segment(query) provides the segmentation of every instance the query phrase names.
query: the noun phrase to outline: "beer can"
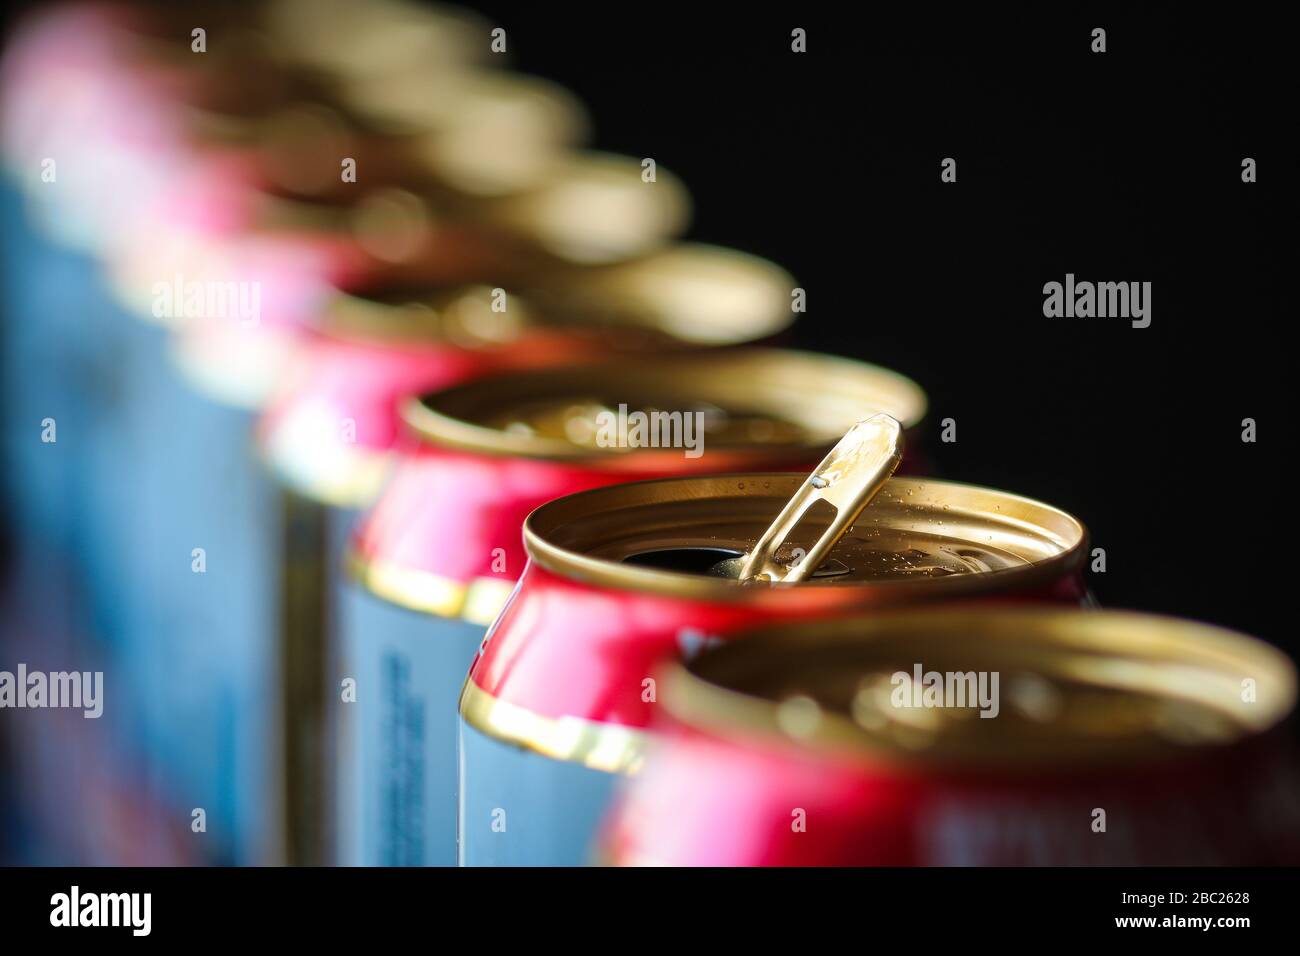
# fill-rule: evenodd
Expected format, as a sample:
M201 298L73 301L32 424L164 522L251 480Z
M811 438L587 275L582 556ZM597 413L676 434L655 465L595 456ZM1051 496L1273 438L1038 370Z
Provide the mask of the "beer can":
M410 396L473 377L498 364L558 363L591 349L586 339L556 333L529 323L524 305L515 303L507 323L494 320L492 288L471 286L441 289L396 288L363 294L336 292L315 329L304 337L301 351L281 370L283 379L258 424L258 445L281 490L282 526L279 603L281 696L285 755L286 821L290 862L319 864L335 858L333 827L336 774L332 766L338 705L346 689L338 686L332 675L349 672L338 664L335 634L347 536L358 514L378 493L398 448L401 431L400 404Z
M145 320L129 323L121 361L130 374L110 426L98 436L98 482L91 522L96 588L139 712L135 730L154 784L179 812L204 812L203 842L217 861L248 863L282 860L285 824L278 776L280 711L278 648L282 523L300 519L282 509L279 488L255 451L255 419L327 303L335 278L367 260L351 236L317 228L311 216L268 223L243 215L237 204L251 200L239 179L206 178L199 203L167 191L145 219L176 244L150 242L144 228L139 245L119 250L116 292ZM234 288L223 309L189 311L191 291Z
M0 112L5 170L5 377L14 420L25 424L10 431L12 517L23 542L22 553L69 567L75 579L81 562L86 498L92 485L86 450L113 409L119 384L119 337L126 319L111 305L93 258L114 215L129 207L166 148L158 101L125 67L118 50L133 18L128 10L100 5L77 4L31 13L17 23L3 56Z
M756 466L792 467L809 463L866 409L884 409L914 425L926 407L921 389L901 375L858 362L791 351L735 348L703 353L649 353L624 361L489 376L408 402L404 413L418 443L401 457L386 488L354 536L350 561L357 583L344 598L342 640L357 699L345 708L351 726L340 747L354 815L341 823L349 862L368 864L453 863L456 855L456 696L487 627L503 606L526 561L519 532L528 512L550 498L631 479ZM686 447L648 447L601 441L598 423L621 413L626 417L651 409L699 416L705 443L698 456ZM812 391L824 397L798 415L790 412ZM705 338L711 333L703 324L694 333Z
M1049 505L995 490L925 479L892 477L807 583L796 585L742 583L719 575L714 565L748 551L807 475L760 473L637 482L588 491L544 504L523 525L529 561L509 603L494 624L474 661L460 699L460 862L469 865L577 865L587 860L596 826L621 774L635 772L641 764L647 728L657 707L656 668L665 657L691 653L762 621L801 620L895 605L958 599L1080 603L1086 533L1079 520ZM813 509L776 554L785 561L818 538L828 519ZM811 411L806 393L787 408Z
M331 800L346 801L356 782L336 780L324 742L350 731L338 724L341 681L355 672L338 664L338 562L345 549L332 547L378 490L393 458L401 458L399 403L414 395L495 370L553 365L601 355L767 336L788 321L787 292L793 280L775 265L731 250L688 244L618 264L569 268L542 285L526 283L521 293L483 286L431 288L406 284L336 294L263 417L259 429L260 446L285 490L284 505L298 519L287 522L282 615L289 787L313 808L290 806L288 817L313 834L297 841L313 859L335 856L322 814L355 821L355 812L325 810ZM663 316L684 286L712 301L710 315L677 327ZM585 296L569 292L577 275L588 277ZM356 855L341 848L343 860Z
M8 356L13 362L8 379L20 420L34 424L16 435L20 492L13 512L22 517L24 555L47 565L77 629L77 652L103 669L110 692L103 726L112 730L115 752L103 758L115 779L98 783L144 814L164 801L173 817L154 831L190 830L192 808L212 816L209 835L173 844L174 855L156 850L159 839L137 839L138 860L235 861L229 818L234 780L196 800L149 756L165 733L177 762L189 766L188 748L210 748L214 761L229 760L233 741L186 724L192 710L170 710L159 720L158 705L205 675L166 667L130 650L153 636L158 644L179 637L173 617L146 618L149 603L171 604L177 565L189 570L191 542L154 554L144 545L154 513L148 508L119 510L137 494L152 503L160 488L133 471L144 457L139 439L161 422L155 415L131 432L122 430L134 407L156 410L158 398L168 398L164 336L146 334L117 303L98 263L123 238L157 189L163 188L187 161L166 95L130 54L150 18L121 5L72 4L39 13L17 31L5 57L4 142L7 164L21 187L32 229L14 228L4 243L25 261L12 269ZM165 429L151 433L153 442L167 444L175 461L185 461L189 431L176 443ZM146 580L138 576L153 561L171 573ZM33 626L57 629L65 616L52 612ZM62 788L77 794L75 779Z
M1294 803L1297 770L1278 729L1295 705L1295 671L1287 657L1263 642L1217 627L1147 614L1067 610L962 608L778 625L671 666L662 683L663 734L609 822L603 849L613 863L727 866L852 865L1226 865L1295 863L1300 846L1300 815Z

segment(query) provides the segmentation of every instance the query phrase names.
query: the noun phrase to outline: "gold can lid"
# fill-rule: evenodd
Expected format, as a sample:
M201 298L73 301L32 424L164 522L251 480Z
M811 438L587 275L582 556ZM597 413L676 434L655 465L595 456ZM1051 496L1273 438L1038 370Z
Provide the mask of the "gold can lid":
M494 375L411 400L403 411L409 427L436 444L492 455L599 462L626 458L628 466L673 471L670 463L686 457L710 464L721 455L729 464L744 456L763 462L809 458L831 445L864 414L883 411L912 426L925 414L925 396L914 382L888 369L848 359L787 350L749 348L710 352L671 352L641 356L634 362L604 362ZM635 429L643 419L657 427L677 428L672 436L699 448L667 446L654 435L626 433L625 424Z
M764 601L774 590L864 588L871 593L854 598L862 604L885 605L1001 593L1042 594L1077 575L1086 555L1086 529L1074 516L1044 503L996 490L934 480L891 477L806 582L790 585L736 581L736 558L749 552L808 475L795 473L762 473L673 478L634 482L577 493L542 505L527 518L524 530L525 546L535 561L561 575L600 586L714 601ZM812 508L775 552L775 561L792 563L821 536L833 515Z
M502 290L482 285L468 284L454 287L419 287L395 286L367 292L335 293L321 320L321 329L325 334L340 338L381 342L443 342L453 346L470 349L509 345L518 341L526 331L547 323L526 301L514 296L508 297L509 307L501 310Z
M404 71L427 69L429 64L441 64L455 69L488 59L491 38L487 25L469 12L400 0L366 0L365 4L350 0L272 0L265 6L264 25L290 59L305 66L342 79L357 77L389 76L398 79Z
M777 333L792 324L791 294L796 282L790 274L772 262L731 249L695 243L682 242L631 260L603 265L552 269L528 293L539 308L584 323L644 329L677 341L700 345L721 345L758 340Z
M443 340L470 348L511 344L532 328L563 329L592 336L612 349L683 345L730 345L764 339L786 328L793 317L788 297L795 280L776 264L732 250L686 243L619 264L552 269L543 284L524 280L499 286L469 283L453 287L401 281L336 295L322 322L325 330L346 337L388 340ZM374 236L419 235L418 203L403 217L404 203L394 202L386 215L376 206L373 211L383 225L370 229Z
M263 235L294 233L351 242L378 262L394 266L417 265L440 229L445 228L428 198L406 189L395 187L381 187L366 190L355 196L298 196L275 192L263 192L256 197L251 232Z
M548 166L541 181L521 192L472 205L466 213L494 227L518 235L558 259L579 263L612 262L651 251L686 228L690 215L690 200L686 189L674 175L659 167L652 182L644 179L641 159L602 153L587 152L566 155Z
M427 174L443 187L470 195L489 196L521 191L541 186L565 158L565 151L586 139L589 128L586 112L576 97L558 85L535 77L487 70L463 71L438 70L393 81L383 77L368 83L353 83L341 92L345 100L374 130L391 137L408 156L413 168Z
M1261 641L1213 626L1141 613L1063 609L982 609L965 607L880 614L767 628L707 650L667 675L661 700L680 721L709 732L765 738L893 764L988 771L997 768L1043 769L1176 756L1239 741L1274 728L1293 710L1296 691L1295 669L1285 655Z

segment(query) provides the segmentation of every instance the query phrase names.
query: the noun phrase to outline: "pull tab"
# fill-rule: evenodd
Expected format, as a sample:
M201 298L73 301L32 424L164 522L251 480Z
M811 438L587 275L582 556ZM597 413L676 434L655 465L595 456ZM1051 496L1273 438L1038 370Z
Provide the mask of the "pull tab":
M902 427L898 421L885 413L854 424L797 491L744 559L739 575L741 581L754 579L785 583L800 582L810 577L896 469L902 457ZM794 565L788 567L775 561L773 555L810 508L820 501L824 501L836 508L836 514L820 537Z

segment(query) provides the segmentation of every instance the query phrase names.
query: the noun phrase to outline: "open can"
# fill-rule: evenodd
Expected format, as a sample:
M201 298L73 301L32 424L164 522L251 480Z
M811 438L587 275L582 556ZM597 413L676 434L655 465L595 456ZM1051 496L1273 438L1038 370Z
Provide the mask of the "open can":
M926 407L922 391L908 379L878 367L826 356L770 349L724 349L703 353L660 353L565 368L494 375L425 396L404 409L414 443L402 455L382 496L357 530L349 556L356 580L342 602L342 646L356 692L339 757L352 793L350 818L341 821L346 862L373 864L453 863L456 858L456 698L488 625L501 610L526 563L520 531L528 512L549 499L633 479L760 467L797 467L813 463L865 410L885 410L914 426ZM669 425L651 445L635 426L656 421Z
M721 866L862 865L1294 865L1300 853L1300 816L1293 799L1298 773L1279 726L1295 707L1295 668L1281 652L1257 640L1216 627L1144 613L966 608L779 624L671 666L662 681L663 734L614 814L604 838L604 856L612 863Z
M688 654L763 622L804 621L866 609L958 599L1081 603L1087 533L1077 519L1049 505L1003 492L955 483L896 477L888 481L807 582L793 585L742 582L716 573L718 565L750 550L808 475L763 473L679 478L596 489L548 503L529 515L523 533L530 561L508 605L494 624L471 668L460 699L460 861L469 865L575 865L587 861L595 830L620 774L638 771L659 697L655 674L665 659ZM827 516L810 510L775 555L787 559L822 536Z

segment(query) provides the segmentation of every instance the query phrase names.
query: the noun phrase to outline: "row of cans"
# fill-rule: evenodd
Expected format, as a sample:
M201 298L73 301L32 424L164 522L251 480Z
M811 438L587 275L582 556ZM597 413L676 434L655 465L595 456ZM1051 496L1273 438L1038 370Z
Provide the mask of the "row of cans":
M547 84L487 66L491 27L461 15L416 6L285 0L213 17L198 55L191 27L163 10L76 4L43 15L19 35L6 58L6 155L39 222L94 255L71 327L45 323L17 355L76 357L77 369L33 363L12 370L27 419L77 422L59 435L58 483L28 483L27 515L47 515L82 566L94 617L132 702L126 735L173 807L206 809L206 860L373 865L779 864L1272 861L1294 857L1294 820L1278 804L1290 778L1277 728L1294 705L1294 674L1283 656L1246 637L1163 619L1087 610L1085 526L1069 513L1013 494L924 477L924 392L904 376L866 363L763 346L791 322L795 281L776 265L734 251L671 241L686 221L686 191L665 170L576 150L587 122L573 97ZM910 442L904 463L804 584L742 583L718 568L749 552L831 445L857 421L883 411L905 426ZM968 675L982 710L926 705L926 673ZM775 556L793 561L832 519L810 511ZM19 435L12 451L34 474L51 467L48 450ZM244 310L177 306L218 286ZM666 442L630 440L634 415L668 428ZM33 182L46 157L73 178Z

